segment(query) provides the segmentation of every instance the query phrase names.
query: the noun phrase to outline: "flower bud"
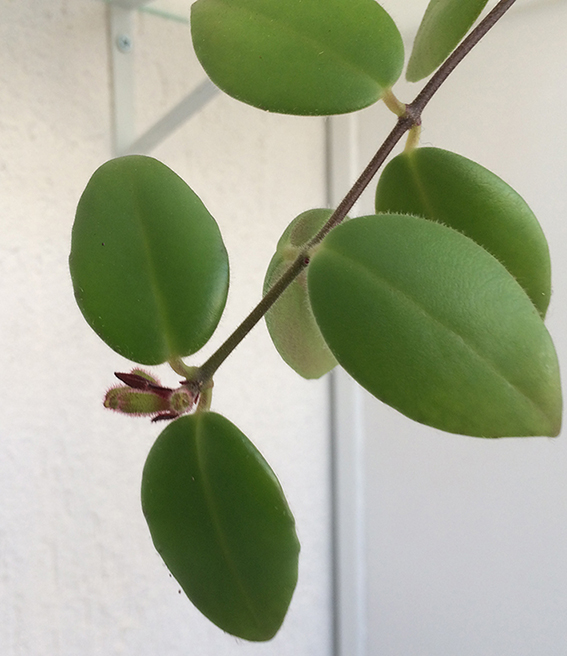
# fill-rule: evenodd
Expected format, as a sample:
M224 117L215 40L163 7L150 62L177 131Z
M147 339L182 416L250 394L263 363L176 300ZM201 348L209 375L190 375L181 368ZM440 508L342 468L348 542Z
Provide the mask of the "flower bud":
M163 387L157 379L142 369L135 369L128 373L115 373L116 377L125 384L108 389L104 401L105 407L122 413L141 416L153 415L152 421L173 419L192 410L199 397L200 389L186 380L178 389Z
M142 391L123 386L119 386L110 389L106 394L104 402L104 407L127 414L140 415L153 415L162 412L171 411L169 400L160 396L150 391Z

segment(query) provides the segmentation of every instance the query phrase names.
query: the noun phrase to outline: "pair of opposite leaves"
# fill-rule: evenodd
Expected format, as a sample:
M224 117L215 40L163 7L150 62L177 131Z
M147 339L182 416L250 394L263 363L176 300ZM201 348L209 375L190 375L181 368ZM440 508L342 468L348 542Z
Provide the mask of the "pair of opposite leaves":
M108 345L123 356L143 364L157 364L194 353L208 341L224 309L228 287L229 268L227 254L217 224L196 195L175 173L153 158L132 155L107 162L94 173L79 202L73 228L70 267L76 300L87 322ZM199 412L173 421L159 436L146 459L142 483L142 506L157 551L195 606L221 629L248 640L268 640L277 632L284 618L296 584L299 547L294 520L275 474L255 447L232 422L213 412ZM160 384L147 374L148 380Z
M284 360L306 379L320 377L338 362L372 394L414 420L451 432L485 437L557 435L560 429L562 404L558 365L553 343L542 321L550 299L550 266L547 242L535 217L522 198L497 176L464 157L435 148L421 148L398 156L384 169L376 192L376 215L345 221L313 249L310 266L293 282L265 318L273 340ZM314 210L299 216L283 235L267 273L265 285L268 289L330 216L330 210Z
M195 52L211 80L226 93L253 106L275 112L305 115L330 115L355 111L378 101L400 76L404 62L404 48L398 28L387 12L374 0L201 0L197 0L191 7L191 31ZM478 17L488 0L431 0L428 6L415 39L406 74L408 81L417 81L429 75L446 59Z

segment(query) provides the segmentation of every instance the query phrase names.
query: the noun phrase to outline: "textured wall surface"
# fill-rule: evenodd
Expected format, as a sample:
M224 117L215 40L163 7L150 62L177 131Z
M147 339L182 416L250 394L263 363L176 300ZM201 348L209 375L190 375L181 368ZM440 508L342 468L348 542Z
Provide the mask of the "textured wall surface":
M100 402L116 371L129 370L129 363L110 351L91 331L75 306L67 267L70 233L76 203L92 171L111 156L110 78L105 4L89 0L0 0L0 463L0 655L5 656L148 656L253 654L323 656L330 653L330 563L327 398L326 382L304 382L284 365L270 343L264 325L258 326L217 374L213 407L235 422L256 443L279 476L296 518L302 546L299 584L283 629L270 644L248 644L222 633L199 614L182 594L155 552L140 509L139 484L145 456L160 429L146 420L125 418L104 410ZM205 354L209 353L259 299L264 273L279 234L297 213L324 203L323 121L268 115L220 96L152 153L188 181L219 222L231 259L231 291L226 315ZM138 132L148 126L203 78L191 52L187 26L144 14L136 19L135 46ZM164 369L164 383L175 383L176 376Z

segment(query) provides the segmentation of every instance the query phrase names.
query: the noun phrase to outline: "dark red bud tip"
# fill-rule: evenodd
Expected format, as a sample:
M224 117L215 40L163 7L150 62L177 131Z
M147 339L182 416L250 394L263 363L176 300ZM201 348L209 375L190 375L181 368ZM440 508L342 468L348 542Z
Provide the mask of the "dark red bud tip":
M146 372L136 369L129 373L115 372L115 376L125 384L132 388L151 392L162 398L167 399L173 391L171 388L167 388L160 385L159 381Z
M138 374L132 373L125 373L115 372L115 376L121 381L130 387L135 389L139 389L143 390L148 388L150 385L150 381L146 378Z

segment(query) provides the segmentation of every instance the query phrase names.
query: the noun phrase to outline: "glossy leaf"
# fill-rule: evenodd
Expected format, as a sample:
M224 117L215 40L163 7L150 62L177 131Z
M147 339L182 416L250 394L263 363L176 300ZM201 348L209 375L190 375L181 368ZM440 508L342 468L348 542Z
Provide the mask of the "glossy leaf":
M475 242L449 227L418 217L387 214L353 219L331 231L314 255L308 270L309 291L314 314L325 338L340 364L369 392L411 418L446 431L484 437L543 435L556 436L560 429L562 407L558 365L553 344L539 314L519 284L497 260Z
M229 95L253 106L280 113L306 115L327 115L351 112L376 102L399 77L404 63L403 43L398 30L391 18L374 0L278 0L198 0L192 5L191 24L193 44L198 58L213 82Z
M310 379L319 378L336 366L337 362L323 338L313 315L308 296L306 271L303 271L291 284L275 303L265 316L267 326L273 342L284 361L304 378ZM276 282L296 258L304 244L319 231L332 214L332 210L322 209L308 210L295 218L287 228L278 242L277 249L269 265L264 283L264 294Z
M541 314L545 315L551 295L551 268L548 245L544 234L535 216L524 200L504 181L481 165L454 153L436 148L419 148L395 157L385 169L379 181L376 194L376 211L412 214L440 222L458 230L477 242L498 259L520 283Z
M281 626L297 581L299 543L296 536L294 520L276 476L258 451L239 429L224 417L215 413L201 412L175 420L163 431L150 451L144 468L142 486L142 506L156 549L189 598L202 613L223 630L247 640L262 641L271 639Z
M73 229L70 265L76 300L88 323L111 348L133 361L145 364L156 364L195 352L204 345L214 331L225 305L228 288L228 258L217 224L200 200L181 178L157 160L141 156L129 156L108 161L94 173L79 202Z
M406 72L406 78L413 83L426 77L434 71L451 53L466 34L478 17L488 0L430 0L416 36Z

